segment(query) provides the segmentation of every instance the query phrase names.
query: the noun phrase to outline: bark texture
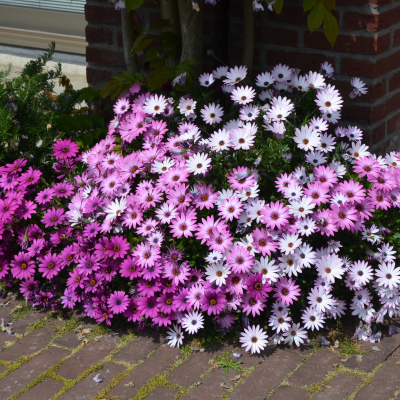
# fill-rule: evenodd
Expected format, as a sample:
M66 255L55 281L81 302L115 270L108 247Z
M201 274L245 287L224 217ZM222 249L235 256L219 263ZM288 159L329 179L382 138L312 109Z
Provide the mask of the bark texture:
M170 20L170 25L164 28L164 32L172 32L179 37L181 36L181 31L179 17L179 13L178 4L177 0L160 0L161 10L161 17L164 19ZM166 65L174 67L179 64L181 55L178 48L177 54L174 56L166 60Z
M182 51L180 61L181 62L188 60L195 60L198 64L194 69L196 73L200 72L202 68L203 33L202 31L203 25L203 3L199 3L200 11L193 10L191 1L187 0L177 0L178 2L180 23L182 40Z
M139 64L137 54L133 54L132 51L133 44L135 40L134 26L133 11L127 12L127 9L121 9L122 31L124 50L124 54L125 62L127 67L127 71L133 74L140 72Z
M244 29L243 60L243 64L247 66L248 70L248 75L251 75L253 65L254 53L254 12L252 6L253 0L243 0L244 14Z

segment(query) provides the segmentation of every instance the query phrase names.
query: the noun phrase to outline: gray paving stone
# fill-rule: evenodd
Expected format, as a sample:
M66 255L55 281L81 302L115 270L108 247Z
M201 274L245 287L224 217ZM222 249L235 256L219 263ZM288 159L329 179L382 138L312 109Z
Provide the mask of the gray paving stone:
M8 368L6 366L2 365L0 365L0 374L1 374L7 370Z
M32 354L36 352L45 346L51 341L53 336L57 334L54 331L54 325L50 324L43 328L38 329L30 333L21 339L16 342L15 344L1 352L0 353L0 360L7 361L14 361L22 356L27 356Z
M70 349L73 349L79 346L82 342L78 339L78 335L74 332L70 332L66 334L59 338L54 341L54 344L59 346L63 346Z
M146 384L150 378L154 377L154 376L167 370L180 358L181 354L177 348L172 348L166 345L162 345L156 349L154 353L136 368L126 377L121 380L119 384L110 390L107 395L118 400L134 398L138 390ZM125 386L131 382L135 385L133 387Z
M119 361L127 362L131 364L137 364L141 360L145 358L153 351L165 342L164 338L156 332L152 334L147 334L139 336L125 346L114 355L112 359Z
M56 372L56 374L67 379L75 379L92 365L102 360L113 350L114 350L120 339L116 337L103 336L99 342L94 341L83 347L79 350L71 357L62 364Z
M372 383L360 389L355 398L355 400L385 400L393 397L395 391L399 388L400 382L400 365L397 364L398 360L397 356L388 360L383 367L378 370L373 377Z
M340 358L334 353L330 350L326 348L323 348L318 351L310 356L304 364L288 379L288 383L292 385L299 386L306 386L312 383L317 382L324 378L330 370L334 368L332 364L340 362Z
M16 394L52 366L58 363L63 358L69 355L71 351L55 347L50 347L31 359L28 363L24 364L18 369L5 376L0 382L0 400L4 400Z
M285 385L280 387L267 399L276 400L304 400L308 398L310 394L306 390L299 388L291 386L287 386Z
M60 397L58 398L61 400L88 400L93 398L97 395L109 385L112 379L125 370L125 366L109 363L105 363L102 370L97 371L92 373L77 383ZM98 373L103 380L98 383L92 380Z
M352 394L360 384L362 381L362 377L358 376L354 376L349 374L340 374L333 379L329 384L323 388L323 390L314 395L313 400L341 400Z
M16 400L48 400L54 397L54 395L58 393L64 386L64 384L55 380L48 378L45 379L16 398Z
M366 354L364 354L361 362L358 361L356 357L350 357L348 361L343 364L348 368L353 369L358 369L362 371L368 372L372 372L374 368L386 360L400 345L400 334L397 334L390 337L388 336L383 337L380 343L368 344L371 348L371 350L373 346L379 347L380 351L372 351Z
M233 390L229 397L233 400L262 400L266 398L267 393L278 386L288 374L296 368L302 361L304 357L281 349L278 349L273 352L242 382Z
M25 319L22 318L17 320L12 320L13 326L12 324L12 329L14 333L17 333L22 335L26 333L26 330L30 324L40 320L47 316L49 314L45 313L34 312L33 314L29 315L29 317Z
M163 386L159 386L161 387L157 387L153 392L152 391L146 399L153 400L170 400L174 399L177 392L179 392L175 389L172 389L168 387Z

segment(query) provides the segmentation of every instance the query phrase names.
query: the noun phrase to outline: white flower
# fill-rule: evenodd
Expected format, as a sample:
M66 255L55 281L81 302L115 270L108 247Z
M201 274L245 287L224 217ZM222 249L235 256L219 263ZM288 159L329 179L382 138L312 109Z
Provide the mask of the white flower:
M264 349L268 342L267 339L267 335L261 327L257 324L257 328L254 324L252 327L248 327L241 335L239 340L242 344L242 347L246 347L247 352L250 348L252 353L260 353L260 350Z
M200 153L193 155L187 162L186 161L187 169L195 175L200 174L204 174L210 166L211 163L211 159L204 153Z
M300 76L295 76L292 81L293 86L297 88L299 90L303 92L307 92L309 88L309 84L306 77Z
M296 128L295 133L293 140L297 143L297 147L305 151L312 150L320 145L321 141L320 135L318 131L313 129L310 125L304 125L300 129Z
M215 263L217 263L223 259L223 254L217 251L213 251L208 254L208 255L205 259L206 262L210 264Z
M231 272L230 268L226 266L223 262L219 262L211 265L206 268L206 270L207 280L211 282L215 282L217 286L221 286L225 284L226 280L226 279Z
M204 322L204 318L201 312L195 311L191 312L190 312L180 321L182 321L182 325L186 331L192 334L196 333L199 329L204 327L203 320Z
M363 94L366 94L368 90L367 89L365 86L365 83L361 81L358 77L355 77L351 79L351 85L353 86L353 90L350 94L350 98L354 99L355 97L360 96Z
M206 106L201 110L201 114L203 118L203 119L206 123L211 125L214 124L221 122L221 117L224 115L223 110L221 106L214 103L213 103Z
M342 107L343 101L339 93L333 86L328 85L326 88L317 92L317 100L315 100L316 104L319 106L319 110L323 113L331 113L339 111Z
M221 129L217 131L219 132L214 132L209 139L208 144L211 149L217 152L223 151L229 149L230 136L229 132L224 129Z
M284 334L283 332L284 338L285 336L284 342L289 344L290 345L294 342L298 347L302 343L304 343L304 339L308 338L307 337L307 334L306 334L304 329L300 328L300 324L296 324L294 322Z
M181 98L178 107L180 111L180 113L185 115L186 116L187 116L195 111L193 110L196 108L196 104L197 102L190 98L186 99L185 98Z
M230 134L230 145L233 149L237 150L241 149L245 150L249 150L252 145L253 147L256 130L256 125L254 127L249 123L246 126L232 130ZM255 133L254 128L255 127Z
M234 85L234 84L239 82L245 78L247 74L247 67L245 66L241 66L239 67L235 66L235 67L230 69L230 70L226 75L226 79L224 79L224 83L230 85Z
M168 332L169 334L167 337L169 346L171 347L179 347L183 342L184 336L182 333L181 327L178 325L174 324L173 328L169 328Z
M327 160L327 159L324 154L317 150L318 151L313 151L307 154L306 159L307 162L315 167L325 163Z
M310 303L310 305L320 312L325 312L325 311L330 309L334 303L334 302L331 295L326 293L325 292L323 288L319 287L320 288L313 288L311 291L309 296L307 297Z
M272 74L277 81L280 82L286 82L290 80L292 76L292 69L285 65L279 64L277 65L276 65L272 71Z
M199 80L201 86L207 87L209 86L215 81L214 76L213 74L203 73L205 74L200 75Z
M152 95L146 102L143 108L146 113L153 115L161 114L164 110L166 106L167 102L164 96L163 95L157 96L159 95Z
M383 244L381 248L379 248L376 254L380 260L384 261L382 262L395 260L396 256L395 258L396 251L393 250L394 247L389 245L390 244Z
M254 89L248 86L244 87L244 86L236 88L232 91L231 98L235 103L243 104L244 105L253 101L254 98L256 93Z
M288 330L290 326L290 322L292 321L291 317L288 316L288 312L283 310L271 315L270 319L269 320L269 324L272 328L273 329L277 331L277 333L284 332Z
M304 243L296 249L294 255L295 261L296 259L299 263L301 265L308 268L315 263L316 254L317 253L312 250L312 248L309 244L305 243Z
M297 234L289 234L287 235L283 234L281 239L279 239L279 246L280 250L286 254L293 254L295 249L301 245L301 239L299 239L299 235Z
M246 121L250 121L255 120L258 116L260 112L259 108L257 106L250 104L247 105L241 108L239 117L240 117L241 120Z
M335 124L339 121L341 117L341 113L339 112L330 112L322 114L322 118L331 123Z
M316 205L312 203L312 198L305 196L304 196L299 199L301 200L294 201L289 205L289 209L291 214L297 217L302 218L309 214L311 214L313 209Z
M173 160L169 157L165 157L162 161L159 161L155 160L152 164L151 169L153 173L157 173L162 174L166 173L174 164L175 166L175 161Z
M122 214L126 207L126 199L122 198L120 199L116 199L103 210L107 213L106 220L114 220L114 219Z
M228 72L228 67L224 66L220 66L222 67L218 67L214 72L213 70L213 75L215 79L220 79L225 78Z
M313 308L311 307L310 307L306 309L301 318L303 320L304 326L307 329L311 329L313 332L314 328L318 330L323 327L324 320L324 316Z
M316 223L311 217L307 217L302 220L297 221L296 224L296 228L298 229L298 233L299 233L303 236L308 236L315 232L316 227Z
M334 283L335 279L342 279L342 275L343 275L345 271L342 267L343 263L339 257L334 254L330 254L325 256L318 260L316 267L320 276L324 279L330 283Z
M271 73L267 72L260 74L256 77L256 85L259 87L267 87L274 83L275 80Z
M378 284L385 287L389 287L390 289L397 288L400 282L400 268L395 268L394 262L387 262L389 263L384 263L380 265L378 270L376 270L375 274L378 278L376 280Z
M325 87L326 86L324 77L320 74L319 73L310 71L307 77L308 85L314 89L321 89Z
M325 153L333 151L335 148L335 143L336 145L335 139L333 136L326 133L325 134L321 134L320 138L321 142L319 146L318 147L319 150Z

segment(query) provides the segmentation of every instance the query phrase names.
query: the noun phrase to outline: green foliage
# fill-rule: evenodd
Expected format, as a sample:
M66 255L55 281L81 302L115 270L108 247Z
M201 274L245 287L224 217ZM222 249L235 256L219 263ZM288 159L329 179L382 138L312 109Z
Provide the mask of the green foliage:
M112 97L110 99L114 99L123 95L134 83L138 82L142 82L144 78L140 73L132 74L128 72L124 72L123 74L119 74L114 76L111 80L104 85L100 92L101 99L102 98Z
M134 10L140 7L144 2L144 0L125 0L126 8L128 12L132 10Z
M236 361L236 362L231 359L227 360L229 361L224 361L218 362L218 366L219 364L223 369L224 367L223 373L226 373L230 370L228 369L232 369L236 371L240 369L240 365L242 364L242 361Z

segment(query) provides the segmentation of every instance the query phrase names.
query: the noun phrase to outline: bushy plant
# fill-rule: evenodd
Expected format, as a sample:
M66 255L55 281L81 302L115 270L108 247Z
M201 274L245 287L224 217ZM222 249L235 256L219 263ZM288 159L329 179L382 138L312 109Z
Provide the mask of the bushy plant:
M8 287L16 284L31 304L63 308L83 307L85 315L110 325L115 316L139 322L139 330L147 325L170 326L169 343L173 346L182 344L182 327L189 334L196 334L200 329L235 330L243 323L246 328L240 339L247 350L260 351L267 341L266 325L274 342L300 345L307 340L307 330L318 331L330 319L338 319L347 312L362 321L356 333L360 339L376 341L380 338L375 328L387 318L399 316L400 269L395 264L399 245L400 153L393 152L382 157L371 154L362 142L362 131L356 127L337 125L344 100L331 82L333 68L325 62L319 72L301 73L284 65L257 76L254 84L248 79L246 67L219 68L211 74L201 74L199 87L188 92L184 73L174 78L169 96L147 92L144 85L135 84L114 106L115 117L109 126L107 137L88 151L80 152L78 145L70 140L58 140L53 148L61 181L47 185L40 181L41 171L26 167L24 158L2 167L0 211L2 230L0 276ZM365 85L355 77L351 98L367 93Z

